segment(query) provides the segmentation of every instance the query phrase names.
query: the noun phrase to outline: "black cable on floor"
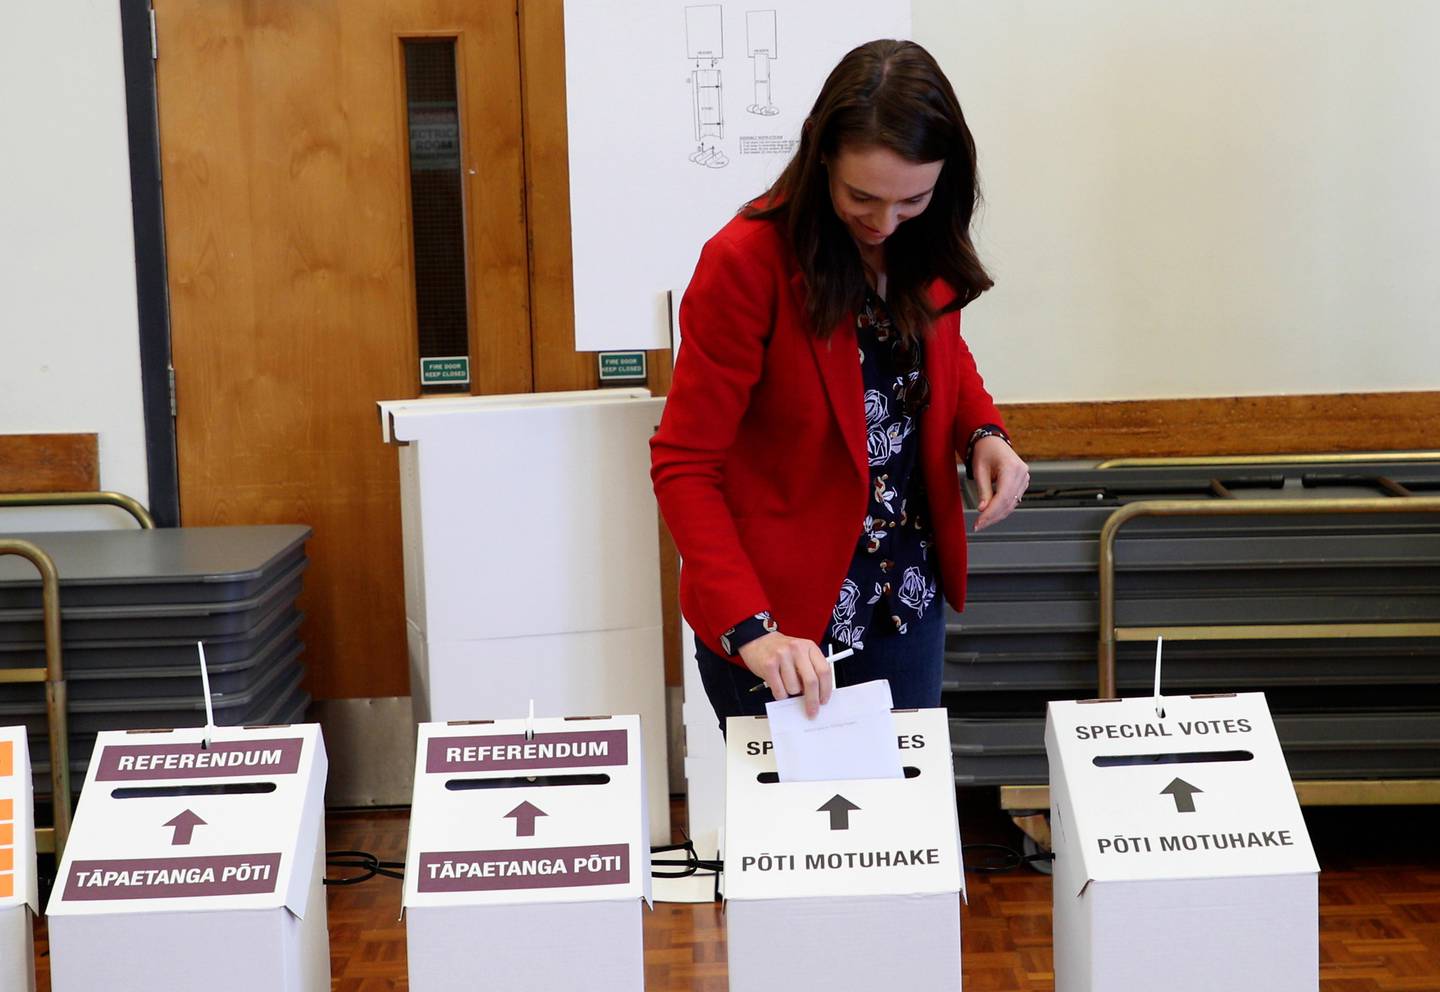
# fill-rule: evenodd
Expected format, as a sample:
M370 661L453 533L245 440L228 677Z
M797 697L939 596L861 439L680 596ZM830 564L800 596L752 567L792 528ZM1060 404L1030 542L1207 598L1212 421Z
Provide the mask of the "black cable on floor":
M1043 852L1027 855L1006 845L995 843L975 843L962 846L962 854L965 859L967 870L980 874L1008 872L1026 864L1054 861L1054 852ZM991 863L975 863L971 857L972 852L980 851L999 852L999 859Z
M345 886L359 884L378 876L396 879L403 879L404 862L381 862L376 855L362 851L331 851L326 854L326 868L348 869L358 873L337 878L327 877L323 880L326 886Z

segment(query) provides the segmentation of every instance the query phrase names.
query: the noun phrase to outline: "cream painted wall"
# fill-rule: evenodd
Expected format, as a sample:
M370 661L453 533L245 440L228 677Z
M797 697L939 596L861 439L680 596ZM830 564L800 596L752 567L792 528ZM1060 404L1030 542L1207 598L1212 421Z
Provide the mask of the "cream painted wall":
M0 31L0 131L6 151L0 157L0 433L96 432L100 435L101 485L148 502L124 86L117 0L47 0L7 7L5 31ZM109 509L11 510L0 511L0 531L135 525L125 515Z
M1007 402L1440 389L1440 88L1435 79L1440 4L1422 0L1152 0L913 0L914 37L935 53L955 85L978 143L986 202L979 244L998 286L966 311L967 337L997 397Z

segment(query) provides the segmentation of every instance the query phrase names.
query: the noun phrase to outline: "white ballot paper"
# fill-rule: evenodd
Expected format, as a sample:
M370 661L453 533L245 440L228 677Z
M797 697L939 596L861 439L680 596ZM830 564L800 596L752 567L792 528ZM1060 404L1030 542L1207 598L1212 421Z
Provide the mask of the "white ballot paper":
M888 680L882 679L834 690L829 702L821 706L815 719L806 718L803 696L767 703L767 709L779 781L792 782L904 777L892 711L892 696Z

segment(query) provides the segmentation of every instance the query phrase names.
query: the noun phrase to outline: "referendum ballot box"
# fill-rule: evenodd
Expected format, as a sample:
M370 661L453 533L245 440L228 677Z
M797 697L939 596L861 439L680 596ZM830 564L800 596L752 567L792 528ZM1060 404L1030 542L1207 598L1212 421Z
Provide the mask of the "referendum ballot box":
M1314 992L1318 987L1318 866L1263 693L1163 697L1158 716L1156 698L1049 703L1046 731L1054 854L1054 943L1057 992L1105 992L1163 987L1168 992Z
M324 875L324 793L327 761L318 725L212 728L208 748L201 728L156 732L100 732L71 834L48 907L54 992L150 992L199 988L209 992L329 992L330 978Z
M25 727L0 727L0 992L33 992L35 985L33 946L33 920L38 907L32 783Z
M413 992L607 990L643 990L642 899L650 902L650 862L640 718L631 715L601 718L513 720L420 725L404 888L410 986Z
M905 778L778 783L768 720L762 717L731 718L727 725L727 801L724 870L731 992L786 992L806 988L830 990L923 989L932 992L961 989L960 905L964 884L947 713L938 709L893 711Z

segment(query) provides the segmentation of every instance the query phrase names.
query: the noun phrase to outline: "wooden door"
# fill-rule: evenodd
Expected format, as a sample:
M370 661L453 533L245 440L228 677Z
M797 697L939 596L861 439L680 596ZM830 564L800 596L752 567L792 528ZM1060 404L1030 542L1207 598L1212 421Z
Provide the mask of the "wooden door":
M177 410L181 518L185 526L299 521L315 528L303 601L312 691L319 699L407 694L396 451L381 443L375 401L419 395L404 43L409 38L455 38L472 384L474 392L529 391L533 383L525 220L519 53L515 0L155 0L158 48L157 75Z

